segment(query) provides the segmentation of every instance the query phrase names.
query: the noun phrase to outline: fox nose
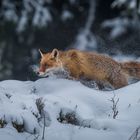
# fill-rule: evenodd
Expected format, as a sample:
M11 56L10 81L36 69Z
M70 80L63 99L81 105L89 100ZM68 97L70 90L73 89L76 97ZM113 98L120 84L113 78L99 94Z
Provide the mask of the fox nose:
M38 76L43 77L45 76L45 73L43 72L38 71L37 74Z
M41 73L38 71L35 73L38 75Z

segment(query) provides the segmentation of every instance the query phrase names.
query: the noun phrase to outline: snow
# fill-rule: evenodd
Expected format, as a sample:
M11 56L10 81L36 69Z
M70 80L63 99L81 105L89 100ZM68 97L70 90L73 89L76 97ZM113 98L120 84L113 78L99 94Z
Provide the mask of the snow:
M112 3L112 7L119 6L117 7L122 7L120 6L125 5L127 7L131 9L135 9L137 4L137 1L135 0L128 0L130 1L124 0L116 0Z
M128 140L133 133L139 125L140 119L140 92L140 82L135 83L120 89L113 91L101 91L86 87L79 82L78 81L74 81L52 77L53 78L43 78L36 81L26 81L8 80L0 82L0 119L6 122L3 128L0 128L0 138L3 140L19 140L17 139L23 140L27 139L29 140L38 139L42 139L43 133L44 119L40 116L42 116L36 102L39 98L40 104L44 104L43 108L45 119L45 140L78 140L76 139L85 140L94 140L92 139L101 140L101 139L108 140ZM61 111L64 116L68 113L75 113L75 118L77 119L77 123L73 124L68 123L66 120L61 123L58 120ZM113 119L112 115L112 102L110 101L113 97L116 102L118 98L119 100L117 105L117 109L119 112L115 119ZM13 122L19 125L24 125L24 131L19 133L13 126Z
M130 23L130 21L126 18L115 18L113 19L104 21L102 24L102 27L105 28L111 28L112 29L110 33L110 37L114 39L115 38L116 38L121 35L127 32L127 28Z
M81 50L95 50L97 48L97 44L96 37L93 35L95 34L93 34L88 30L84 30L80 31L76 38L74 45L74 48Z
M50 13L48 9L44 8L43 9L40 5L40 8L39 5L36 9L35 16L34 14L33 20L33 24L34 26L38 26L38 25L42 27L47 25L48 22L52 21L52 18Z
M15 7L13 3L9 2L9 0L6 0L2 2L2 5L8 9L3 13L6 20L10 21L17 22L18 18L15 11L12 9L15 9Z
M137 31L140 28L139 23L140 21L138 17L139 17L140 10L140 6L137 5L140 5L140 2L136 0L114 0L111 5L112 8L118 7L116 8L123 8L121 9L120 10L120 16L116 17L112 19L106 20L103 22L101 26L104 28L112 29L110 31L110 36L113 40L114 39L122 35L123 35L129 31L129 29L132 29ZM130 17L131 15L131 19Z
M62 21L66 21L73 18L74 16L70 11L66 10L65 9L62 13L61 17Z
M5 0L1 2L2 8L2 14L5 20L10 21L12 21L17 24L16 31L20 33L21 32L25 30L28 24L29 20L32 20L32 25L41 28L41 27L45 27L49 24L48 23L52 21L52 16L49 10L49 7L44 7L46 0L23 0L21 3L22 7L21 14L18 14L16 10L16 4L9 0ZM52 0L47 0L48 3L51 3ZM32 19L29 19L30 18Z

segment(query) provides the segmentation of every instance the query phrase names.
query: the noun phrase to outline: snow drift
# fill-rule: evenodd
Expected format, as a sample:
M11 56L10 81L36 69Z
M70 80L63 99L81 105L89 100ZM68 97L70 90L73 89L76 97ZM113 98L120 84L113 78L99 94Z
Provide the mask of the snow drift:
M49 78L40 79L34 82L30 81L25 82L13 80L8 80L0 82L0 138L3 140L19 140L17 139L24 140L26 139L31 140L36 139L40 140L43 136L47 140L86 140L84 139L91 140L128 140L137 127L138 128L140 124L140 82L133 84L118 90L112 91L101 91L92 89L87 87L76 81L72 81L63 79ZM113 111L113 107L116 103L116 115L114 120L113 118L114 113Z

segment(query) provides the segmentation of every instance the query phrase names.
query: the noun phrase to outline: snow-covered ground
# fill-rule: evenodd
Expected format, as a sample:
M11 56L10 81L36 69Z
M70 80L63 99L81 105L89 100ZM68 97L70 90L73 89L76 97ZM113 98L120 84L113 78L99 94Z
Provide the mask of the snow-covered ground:
M89 88L76 81L72 81L63 79L49 78L44 78L38 80L34 82L30 81L25 82L13 80L8 80L0 82L0 128L0 136L0 140L41 140L43 136L43 130L45 131L44 136L45 140L101 140L128 140L132 134L140 124L140 82L133 84L118 90L112 91L101 91ZM114 103L116 103L116 112L119 111L114 120L113 118L113 113L112 109L113 103L111 100L114 100ZM18 134L17 130L21 131ZM45 125L45 130L43 129Z

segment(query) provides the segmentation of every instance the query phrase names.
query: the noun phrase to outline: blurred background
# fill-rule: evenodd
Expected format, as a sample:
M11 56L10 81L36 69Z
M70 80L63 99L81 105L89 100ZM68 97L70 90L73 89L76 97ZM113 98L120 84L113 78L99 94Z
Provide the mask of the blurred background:
M34 80L38 78L32 70L33 65L39 64L40 59L40 55L37 50L40 48L46 51L50 51L54 48L65 50L72 48L76 48L82 50L96 51L102 53L106 53L112 56L122 55L129 56L140 57L140 0L0 0L0 80L12 79L23 80Z

